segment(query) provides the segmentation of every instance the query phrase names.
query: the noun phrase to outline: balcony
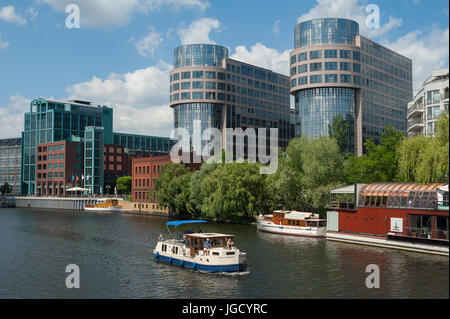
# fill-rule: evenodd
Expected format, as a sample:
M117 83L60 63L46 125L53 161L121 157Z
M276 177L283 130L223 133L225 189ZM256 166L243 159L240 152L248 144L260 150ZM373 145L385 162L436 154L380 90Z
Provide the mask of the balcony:
M414 104L413 106L408 109L408 118L411 117L415 117L419 115L422 115L425 111L424 105L422 104Z
M408 132L416 131L420 130L420 132L425 125L424 122L425 121L421 118L415 118L408 120Z

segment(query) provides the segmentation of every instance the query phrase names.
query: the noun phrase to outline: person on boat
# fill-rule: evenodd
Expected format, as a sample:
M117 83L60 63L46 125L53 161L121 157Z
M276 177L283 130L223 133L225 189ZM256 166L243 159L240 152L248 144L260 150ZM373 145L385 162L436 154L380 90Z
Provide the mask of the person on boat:
M209 256L209 251L211 248L211 244L209 238L207 238L206 242L204 244L205 249L204 250L207 256L208 254Z
M227 243L227 249L232 249L234 246L234 244L231 238L228 238Z

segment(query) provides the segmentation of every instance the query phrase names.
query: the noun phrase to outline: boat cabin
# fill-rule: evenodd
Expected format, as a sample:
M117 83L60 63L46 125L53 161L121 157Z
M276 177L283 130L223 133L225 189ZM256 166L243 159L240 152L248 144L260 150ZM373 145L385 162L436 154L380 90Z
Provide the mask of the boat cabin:
M275 224L279 225L288 226L310 227L314 228L319 227L326 227L326 220L320 220L319 215L311 213L295 212L280 211L276 211L271 215L266 215L263 220L271 221Z
M195 257L200 251L204 251L205 247L205 243L208 238L211 245L210 249L212 255L220 255L220 251L215 251L213 250L225 249L234 250L234 235L229 235L210 233L201 234L187 234L183 236L186 249L190 251L190 256ZM231 251L226 254L235 254Z

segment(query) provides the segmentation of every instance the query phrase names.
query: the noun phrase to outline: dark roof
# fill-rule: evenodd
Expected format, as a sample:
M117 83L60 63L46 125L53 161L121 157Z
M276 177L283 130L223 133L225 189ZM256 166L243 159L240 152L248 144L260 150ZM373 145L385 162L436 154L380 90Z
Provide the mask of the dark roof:
M21 138L13 138L9 139L0 139L0 146L10 146L21 145Z

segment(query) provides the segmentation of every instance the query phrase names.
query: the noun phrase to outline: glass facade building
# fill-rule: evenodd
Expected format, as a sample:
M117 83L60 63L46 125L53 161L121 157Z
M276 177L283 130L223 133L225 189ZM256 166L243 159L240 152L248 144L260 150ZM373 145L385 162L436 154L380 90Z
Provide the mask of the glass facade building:
M103 194L104 192L104 144L104 129L101 127L86 127L84 153L84 175L86 179L84 183L84 187L90 190L90 194Z
M312 137L328 136L329 132L329 126L333 123L333 119L338 115L342 115L344 120L349 124L349 131L347 136L348 140L347 145L347 152L353 152L354 148L354 113L357 101L356 98L356 90L349 88L314 88L300 91L296 96L295 104L302 107L297 107L297 129L298 135L304 135Z
M364 144L369 137L378 143L382 133L389 124L406 135L406 120L407 106L412 94L412 64L411 60L360 35L358 24L352 20L333 18L331 19L317 19L300 23L295 28L295 49L290 53L291 71L291 93L296 99L296 136L306 135L312 137L327 136L329 126L337 115L341 115L349 125L347 150L358 155L364 154Z
M356 22L351 20L335 18L326 18L322 19L317 19L303 22L297 25L294 30L295 46L296 49L301 47L317 45L332 44L344 44L353 45L356 37L359 33L359 24Z
M227 59L229 52L227 48L221 46L209 44L192 44L179 47L175 49L174 66L176 68L195 66L220 66L223 59Z
M130 152L147 152L167 154L172 143L169 138L117 133L113 133L113 109L106 106L94 106L89 102L73 100L69 101L62 101L39 98L32 101L30 105L30 111L24 114L25 120L24 129L22 133L21 178L21 193L28 195L36 194L36 155L37 145L61 141L81 142L86 143L91 137L86 136L87 128L102 128L102 145L122 145ZM96 162L83 164L87 171L92 169L95 177L95 169L100 168ZM103 154L100 158L85 157L85 161L92 160L98 160L102 162L101 169L103 169ZM93 186L101 185L102 181L96 182ZM91 149L85 147L86 151ZM94 189L99 190L100 186Z
M279 132L278 146L284 148L294 136L293 126L291 122L290 97L289 90L290 86L289 77L275 72L228 58L228 49L220 46L210 45L187 45L175 49L175 66L170 75L170 105L174 111L174 128L186 128L191 135L197 130L202 132L207 128L218 128L224 133L227 128L234 129L241 127L244 131L248 128L277 128ZM200 121L200 126L197 128L193 125L196 120ZM224 148L228 141L225 137L223 141ZM206 145L207 141L202 141L202 148ZM198 145L191 144L191 148Z
M11 186L13 195L20 194L21 176L21 138L15 138L11 139L0 139L0 186L1 186L7 183Z

